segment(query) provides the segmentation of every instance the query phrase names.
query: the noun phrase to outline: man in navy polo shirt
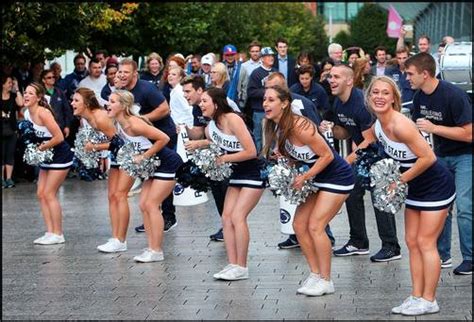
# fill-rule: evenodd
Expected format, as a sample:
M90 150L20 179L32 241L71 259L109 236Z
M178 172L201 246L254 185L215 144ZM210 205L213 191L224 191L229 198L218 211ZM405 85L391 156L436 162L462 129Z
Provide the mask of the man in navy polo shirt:
M203 77L196 75L193 76L184 78L181 82L183 89L184 96L192 107L193 105L193 113L194 119L193 128L186 128L190 139L185 145L186 149L194 149L202 147L205 143L207 146L207 141L205 137L205 128L210 120L203 116L201 109L198 104L201 102L201 96L205 89L206 85ZM212 181L211 189L219 215L222 217L225 196L227 189L227 181ZM223 230L221 227L216 233L209 236L212 241L224 241Z
M413 101L413 111L412 118L420 130L433 135L434 151L439 160L446 164L455 176L456 194L456 209L461 251L463 259L462 263L454 269L454 274L461 275L472 275L472 269L472 137L472 103L467 94L453 84L436 78L436 63L432 55L425 53L420 53L405 61L407 78L413 89L420 90L415 93ZM452 214L451 210L438 241L438 250L440 254L442 267L452 267L451 252L451 236Z
M330 74L331 93L336 96L334 103L335 117L335 124L333 131L334 139L344 139L351 138L355 145L366 144L371 126L374 120L365 106L363 91L353 86L353 70L347 65L341 64L332 67ZM364 255L369 254L369 241L366 230L364 200L365 189L361 186L361 180L356 179L354 188L346 202L350 228L350 240L341 248L333 252L335 256ZM384 262L402 258L396 232L396 224L394 214L380 211L374 208L379 236L382 241L382 248L369 259L374 262ZM356 159L355 149L345 158L351 165ZM324 120L319 128L322 133L327 130L327 124Z
M175 124L170 115L170 108L165 98L155 85L147 81L139 79L137 63L134 60L126 58L121 61L119 67L119 77L121 81L121 87L130 91L134 95L135 103L141 109L138 111L140 115L146 118L156 127L168 135L170 139L168 147L176 150L177 136ZM175 213L175 208L173 204L173 192L169 197L165 199L162 205L162 212L164 219L164 232L168 231L177 225ZM144 232L143 225L134 228L138 232Z

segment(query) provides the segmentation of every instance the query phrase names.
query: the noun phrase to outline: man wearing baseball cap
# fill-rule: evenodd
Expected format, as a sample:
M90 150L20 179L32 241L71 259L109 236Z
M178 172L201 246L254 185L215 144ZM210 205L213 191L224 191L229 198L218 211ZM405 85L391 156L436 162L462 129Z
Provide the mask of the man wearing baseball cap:
M272 67L274 62L274 52L271 47L264 47L261 51L261 65L253 71L250 77L247 89L247 99L252 110L253 114L252 118L253 122L253 133L256 141L257 151L259 153L262 147L262 121L264 117L263 104L263 99L265 91L265 81L269 74L278 70Z
M206 88L210 87L212 83L212 81L210 75L212 65L214 65L214 59L213 55L210 54L212 53L208 53L201 58L201 66L200 73L199 73L204 79Z
M236 65L236 60L237 50L235 46L231 44L228 44L224 46L223 51L223 62L227 69L227 71L229 76L229 80L231 83L235 75L234 74L237 64Z

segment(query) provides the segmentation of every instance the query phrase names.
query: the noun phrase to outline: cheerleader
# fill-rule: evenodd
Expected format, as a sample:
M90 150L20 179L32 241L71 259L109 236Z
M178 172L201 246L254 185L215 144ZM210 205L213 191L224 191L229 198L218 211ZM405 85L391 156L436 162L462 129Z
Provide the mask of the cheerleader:
M106 111L102 109L93 91L87 88L78 88L73 96L72 102L73 112L74 116L80 117L84 126L90 126L102 136L104 136L104 143L95 143L87 142L84 147L86 152L99 151L107 151L110 145L109 141L116 134L116 130L112 121L108 116ZM128 226L128 220L123 220L129 216L124 215L122 209L118 208L116 202L114 202L114 197L117 191L117 182L119 173L118 166L114 164L109 171L108 190L109 212L110 220L112 231L112 237L104 244L97 247L98 251L109 253L127 251L126 235Z
M59 188L66 178L69 168L72 166L73 154L70 147L64 139L63 134L58 124L55 120L53 110L48 104L45 98L45 90L43 86L35 82L27 86L24 93L24 104L27 109L24 114L25 120L32 122L36 137L41 142L38 148L41 151L53 148L54 155L52 161L41 163L39 173L37 187L37 193L43 217L47 230L43 236L34 240L34 244L46 245L61 244L65 242L62 224L62 210L57 195Z
M409 258L412 283L412 291L402 304L392 309L392 314L419 315L439 312L439 307L435 298L436 289L440 275L440 259L437 249L437 239L441 232L450 207L455 198L455 188L454 179L448 169L439 162L430 147L412 121L400 113L401 107L400 93L396 84L391 78L383 76L373 78L367 90L366 103L370 110L376 115L377 119L371 130L372 136L382 143L385 151L391 158L400 162L400 169L402 173L400 181L408 184L408 192L405 204L405 238L409 252Z
M279 154L295 162L309 166L309 170L295 178L293 187L300 190L306 181L318 188L318 192L312 194L301 204L296 209L293 227L300 245L311 271L308 277L296 292L310 296L319 296L334 293L334 287L331 277L331 243L325 231L327 225L337 213L355 185L353 175L350 165L336 153L319 133L315 124L306 118L292 113L291 106L291 97L288 89L278 86L266 88L263 104L266 120L264 128L265 145L262 153L268 157L275 146Z
M135 162L141 162L143 159L158 156L161 164L155 169L153 176L144 181L140 195L139 206L142 213L148 241L148 246L141 255L135 256L134 260L141 263L160 261L164 259L162 248L164 222L161 213L161 205L164 199L173 191L175 184L175 172L183 162L179 155L173 150L165 146L169 141L169 137L150 123L145 119L132 113L134 102L133 94L124 90L116 90L110 95L107 110L108 116L115 119L118 135L127 143L132 143L143 153L135 157ZM114 211L120 211L120 229L124 229L121 233L125 234L127 230L129 221L129 209L127 195L134 181L124 170L119 169L115 180L110 185L115 192L112 198L111 207L114 207Z
M213 275L215 279L230 280L236 280L247 279L249 276L247 264L247 260L249 241L249 231L247 221L247 217L258 202L264 190L264 183L260 176L261 164L257 158L256 146L252 136L241 117L228 105L225 90L218 88L211 88L202 93L200 106L203 116L211 119L205 130L207 138L219 146L226 153L218 158L217 163L233 163L233 171L230 177L227 191L225 197L222 219L225 245L229 264L221 271Z

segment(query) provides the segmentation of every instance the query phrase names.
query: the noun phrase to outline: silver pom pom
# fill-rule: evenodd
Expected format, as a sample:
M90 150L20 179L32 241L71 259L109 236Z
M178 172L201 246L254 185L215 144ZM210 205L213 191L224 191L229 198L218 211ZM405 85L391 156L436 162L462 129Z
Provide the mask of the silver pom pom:
M194 150L189 157L193 162L205 175L207 177L214 181L223 181L231 176L232 172L233 172L231 163L224 163L219 165L215 162L219 156L223 155L223 153L219 147L215 143L211 143L208 148L198 149Z
M128 173L131 177L138 178L138 177L142 178L147 179L152 176L155 171L155 168L159 166L161 162L157 156L154 156L150 158L144 158L141 162L137 163L134 161L134 157L143 153L140 150L136 149L133 143L129 142L122 146L117 153L117 164L119 164L119 167Z
M36 166L42 163L48 162L52 161L54 155L53 150L52 148L42 151L38 150L39 144L29 143L26 147L23 157L23 160L28 164L34 166Z
M297 168L292 165L290 166L286 158L279 158L276 165L273 165L269 171L268 176L269 189L273 191L276 195L284 197L286 201L288 201L292 204L298 205L304 202L310 194L315 192L319 189L314 186L308 181L304 182L302 189L298 190L292 187L294 181L297 176L302 174L307 171L307 169L301 168Z
M399 171L400 163L390 158L385 158L373 164L370 169L370 185L373 190L374 201L373 206L382 211L394 214L400 210L406 199L407 189L407 184L400 181L401 172ZM395 182L395 188L389 192L389 187Z
M90 169L99 167L100 151L91 151L89 152L85 151L85 145L89 142L93 144L101 143L107 141L107 137L99 133L89 126L82 126L76 135L76 138L74 142L75 147L74 152L75 156L82 162L85 168Z

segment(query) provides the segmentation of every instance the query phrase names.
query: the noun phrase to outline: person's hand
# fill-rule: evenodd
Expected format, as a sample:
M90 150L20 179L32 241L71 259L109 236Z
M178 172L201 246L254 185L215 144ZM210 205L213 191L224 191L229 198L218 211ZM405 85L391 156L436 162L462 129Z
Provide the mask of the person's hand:
M303 174L299 174L294 180L292 187L298 190L301 190L304 184L307 179L305 175Z
M38 147L38 150L41 151L45 151L47 149L46 144L46 142L42 142Z
M194 150L200 148L200 142L197 140L190 140L184 143L185 150Z
M324 120L322 121L321 122L319 128L321 133L323 133L327 131L333 127L334 125L334 123L329 121Z
M144 154L138 154L140 155L135 155L133 158L134 163L138 164L142 162L146 157L145 158Z
M94 144L90 142L87 142L84 146L84 150L87 152L91 152L94 151Z
M224 155L219 156L216 160L216 164L219 165L221 165L227 162L228 162L227 159L227 155L224 154Z
M12 82L13 82L12 88L12 92L15 93L19 92L19 87L17 79L14 78Z
M430 121L424 118L419 118L416 120L416 124L419 130L423 131L427 133L433 133L436 126L435 124L434 124Z
M70 129L67 127L65 127L63 131L64 135L65 139L66 138L68 137L70 133Z
M400 29L400 33L401 37L405 37L407 33L407 31L406 31L404 26L402 25Z

